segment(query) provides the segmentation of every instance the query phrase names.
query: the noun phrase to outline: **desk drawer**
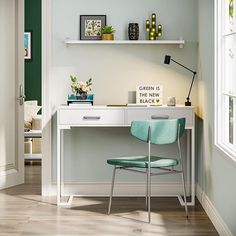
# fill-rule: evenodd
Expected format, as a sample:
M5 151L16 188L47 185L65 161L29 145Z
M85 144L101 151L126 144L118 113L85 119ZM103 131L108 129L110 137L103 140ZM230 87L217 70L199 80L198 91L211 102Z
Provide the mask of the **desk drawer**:
M176 118L185 117L186 119L186 126L193 126L194 120L194 110L192 109L171 108L147 109L143 109L139 108L141 109L128 110L127 113L127 121L129 126L133 120L143 120L162 119L172 119Z
M63 109L65 110L60 110L59 115L59 123L62 125L74 125L78 126L95 125L124 125L124 112L122 109L106 110L100 109L94 110L96 109L91 110L87 109L69 109L71 110Z

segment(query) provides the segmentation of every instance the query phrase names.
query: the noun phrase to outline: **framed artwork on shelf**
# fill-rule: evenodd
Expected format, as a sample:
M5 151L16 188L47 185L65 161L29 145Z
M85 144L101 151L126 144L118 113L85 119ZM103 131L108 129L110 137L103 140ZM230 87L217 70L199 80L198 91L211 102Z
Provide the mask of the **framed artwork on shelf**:
M102 38L102 26L103 28L106 24L106 15L80 15L80 40L101 40Z
M160 106L162 105L163 89L162 85L140 85L136 87L136 104L143 105L153 105Z
M32 61L32 32L31 30L29 31L25 31L24 34L24 59L27 61Z

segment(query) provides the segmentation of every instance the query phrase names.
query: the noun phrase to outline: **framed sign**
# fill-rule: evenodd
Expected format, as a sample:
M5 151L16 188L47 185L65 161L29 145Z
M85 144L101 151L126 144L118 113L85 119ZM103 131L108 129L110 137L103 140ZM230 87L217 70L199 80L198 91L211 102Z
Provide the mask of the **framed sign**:
M80 40L101 40L102 38L102 29L106 24L106 15L80 15Z
M32 59L32 31L26 31L24 34L24 59L27 61L31 61Z
M136 103L142 105L140 104L149 105L155 105L159 106L163 104L162 103L163 90L161 85L138 85L136 89Z

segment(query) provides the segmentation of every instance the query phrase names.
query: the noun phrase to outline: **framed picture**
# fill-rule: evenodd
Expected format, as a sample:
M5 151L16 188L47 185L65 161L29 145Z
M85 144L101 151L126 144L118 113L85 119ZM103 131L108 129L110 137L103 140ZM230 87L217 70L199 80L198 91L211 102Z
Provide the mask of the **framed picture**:
M103 28L106 24L106 15L80 15L80 40L101 40L102 38L102 26Z
M31 61L32 59L32 31L26 31L24 34L24 59L27 61Z
M161 106L162 104L163 91L163 87L160 85L138 85L136 89L136 103L142 105L152 105Z

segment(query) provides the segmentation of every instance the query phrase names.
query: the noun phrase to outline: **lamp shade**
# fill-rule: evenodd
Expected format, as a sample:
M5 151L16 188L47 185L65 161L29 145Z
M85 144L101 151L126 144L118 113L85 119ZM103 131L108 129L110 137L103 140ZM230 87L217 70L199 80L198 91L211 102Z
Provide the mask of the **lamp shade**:
M171 56L167 55L165 55L164 64L170 64Z

